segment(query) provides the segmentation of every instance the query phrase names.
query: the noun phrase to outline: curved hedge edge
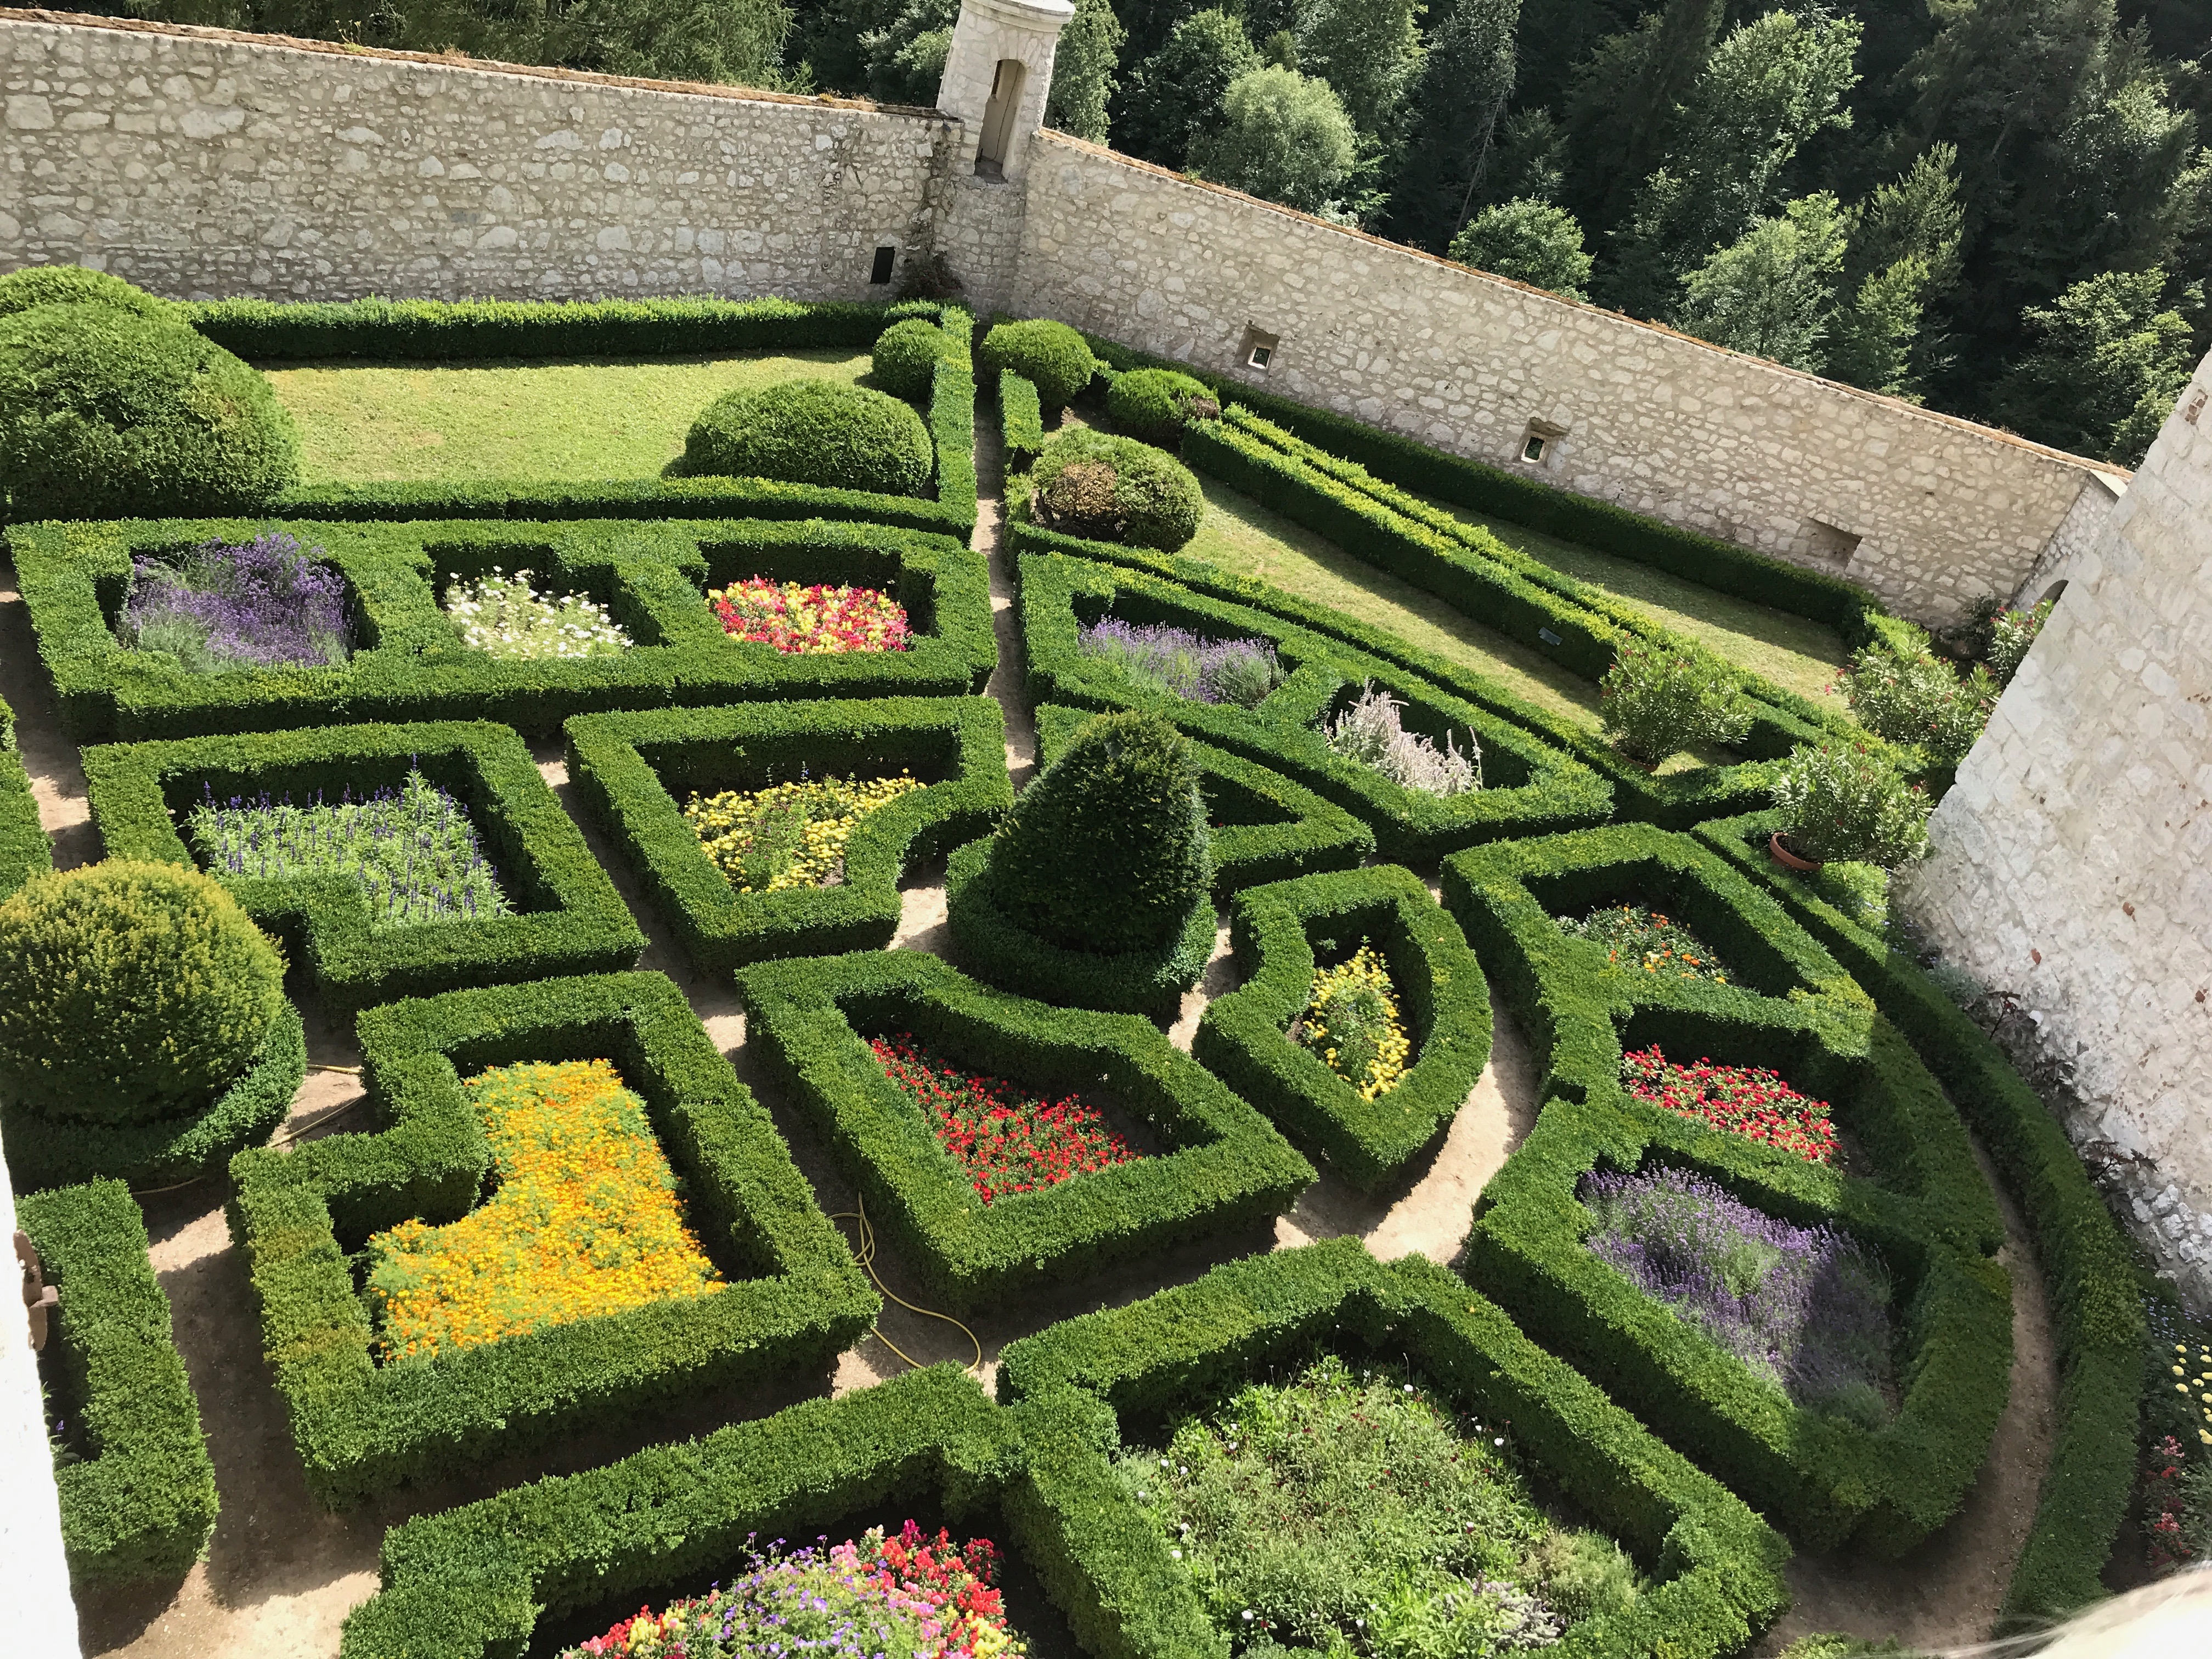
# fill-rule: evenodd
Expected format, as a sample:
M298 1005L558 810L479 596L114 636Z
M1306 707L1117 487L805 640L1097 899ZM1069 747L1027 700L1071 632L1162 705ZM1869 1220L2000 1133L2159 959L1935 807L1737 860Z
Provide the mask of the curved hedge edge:
M1493 1022L1486 980L1458 926L1408 870L1386 866L1319 875L1245 890L1233 902L1232 945L1246 983L1206 1007L1193 1042L1193 1055L1281 1126L1300 1148L1319 1157L1364 1192L1395 1174L1433 1142L1466 1103L1489 1058ZM1418 1042L1414 1061L1392 1089L1371 1102L1286 1032L1310 1002L1316 964L1311 934L1326 928L1342 951L1357 934L1379 934L1407 1030Z
M33 878L52 869L52 848L42 826L30 780L14 744L12 714L0 701L0 899L4 899Z
M1040 393L1033 382L1010 369L1000 370L998 383L1000 415L1006 459L1006 470L1010 474L1026 471L1042 450L1046 441Z
M81 1595L95 1586L130 1579L180 1577L202 1556L219 1510L216 1484L190 1379L173 1340L170 1307L151 1267L149 1240L138 1205L120 1181L101 1180L17 1198L17 1224L28 1234L60 1298L51 1336L94 1455L57 1471L62 1530L73 1589Z
M289 1115L306 1072L304 1024L299 1010L289 1000L283 1004L242 1074L203 1114L187 1120L112 1125L70 1121L44 1117L0 1100L0 1132L9 1172L19 1189L57 1188L106 1178L143 1187L180 1183L222 1172L237 1152L265 1142Z
M2142 1356L2147 1336L2131 1248L2096 1191L2060 1124L1989 1037L1911 960L1784 875L1757 849L1779 817L1760 813L1700 826L1697 837L1770 889L1846 965L1940 1079L1997 1165L2029 1230L2056 1314L2062 1362L2059 1424L2031 1530L2006 1592L2005 1616L2025 1625L2052 1621L2108 1594L2099 1577L2130 1504L2136 1477L2134 1447L2143 1386Z

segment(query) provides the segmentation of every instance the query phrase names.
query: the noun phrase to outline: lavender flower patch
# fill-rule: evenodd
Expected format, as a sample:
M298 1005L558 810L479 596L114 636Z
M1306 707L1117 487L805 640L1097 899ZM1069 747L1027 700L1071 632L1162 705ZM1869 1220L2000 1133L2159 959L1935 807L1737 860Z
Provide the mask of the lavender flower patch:
M343 665L351 650L340 573L289 534L270 532L239 545L211 540L190 550L177 564L144 557L134 561L131 584L117 625L121 640L137 651L168 653L190 672L205 673L246 667Z
M1596 1221L1586 1239L1591 1251L1783 1389L1793 1401L1873 1428L1889 1416L1882 1388L1893 1378L1888 1278L1881 1265L1846 1235L1831 1227L1800 1228L1746 1205L1714 1183L1685 1171L1662 1166L1642 1174L1598 1173L1584 1177L1578 1194Z
M1284 672L1271 646L1261 641L1241 638L1215 641L1169 624L1135 624L1109 616L1080 632L1078 647L1084 655L1106 659L1151 689L1208 703L1255 707L1285 678Z
M412 769L403 786L354 799L348 789L337 803L326 803L319 791L310 803L235 797L219 805L211 794L188 816L187 836L204 866L220 878L248 878L337 875L352 881L368 900L374 926L392 927L502 916L514 913L462 805Z

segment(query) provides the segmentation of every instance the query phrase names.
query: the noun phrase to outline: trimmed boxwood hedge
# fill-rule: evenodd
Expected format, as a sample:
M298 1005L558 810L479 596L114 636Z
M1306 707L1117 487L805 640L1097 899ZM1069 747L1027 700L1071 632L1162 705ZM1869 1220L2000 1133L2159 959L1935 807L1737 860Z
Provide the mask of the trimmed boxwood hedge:
M748 1012L749 1041L858 1186L878 1231L938 1304L958 1311L1018 1292L1064 1283L1187 1239L1261 1224L1285 1209L1315 1177L1311 1166L1259 1115L1139 1017L1061 1009L979 985L937 957L898 951L770 963L741 970L738 983ZM951 1061L1053 1093L1103 1088L1164 1145L1161 1154L1083 1175L1047 1189L982 1202L964 1170L940 1146L921 1108L892 1083L867 1045L869 1036L909 1030Z
M1206 1006L1194 1041L1193 1055L1276 1122L1296 1143L1364 1191L1395 1174L1432 1142L1465 1103L1489 1057L1492 1015L1483 974L1457 925L1410 871L1384 866L1313 876L1246 890L1237 896L1231 913L1231 939L1244 985ZM1337 961L1349 957L1363 939L1370 939L1389 965L1401 1020L1414 1044L1414 1060L1394 1088L1370 1102L1286 1032L1310 1002L1318 954Z
M72 1586L80 1596L116 1580L182 1577L203 1553L218 1512L217 1488L194 1394L172 1334L171 1309L150 1265L149 1239L138 1205L121 1182L106 1180L18 1198L15 1218L42 1259L46 1280L61 1292L48 1340L62 1377L62 1413L80 1424L91 1455L56 1472L62 1532Z
M810 376L726 392L702 410L689 430L681 466L689 475L760 476L825 488L854 489L892 495L918 495L933 471L933 453L927 428L912 407L900 398L874 388Z
M130 520L17 528L10 536L41 656L55 684L64 727L76 741L177 737L349 720L491 718L534 735L554 733L571 714L690 702L823 696L957 696L978 690L996 662L985 559L951 537L866 525L744 521L337 524ZM120 646L112 627L128 586L134 552L173 550L212 538L245 539L265 528L285 528L325 553L345 578L360 647L343 666L248 668L202 676ZM768 643L732 641L702 594L754 574L806 582L854 583L884 589L907 608L918 636L906 652L781 654ZM606 606L637 643L613 657L507 660L468 648L438 602L446 584L480 577L495 567L527 566L549 585L583 591Z
M93 747L82 755L94 818L107 856L194 865L179 820L203 799L290 794L296 801L397 787L415 767L463 804L515 910L506 916L385 928L373 925L366 896L343 877L239 878L225 884L254 920L284 939L333 1006L349 1009L387 998L566 973L617 970L635 966L647 941L514 732L487 722L368 725Z
M567 722L568 772L580 795L702 971L717 972L764 957L884 947L902 914L898 883L911 863L938 856L988 829L1013 800L1005 761L1003 713L993 700L975 697L779 703L579 716ZM739 891L707 855L681 807L691 793L758 788L802 776L894 775L905 770L927 784L866 817L848 839L842 884L763 893Z
M1006 453L1006 469L1010 474L1025 471L1042 452L1046 441L1040 396L1035 384L1011 369L1000 370L998 382L1000 416Z
M1101 1659L1228 1659L1229 1645L1106 1459L1119 1435L1110 1413L1091 1397L1067 1390L1009 1409L992 1405L971 1378L939 1365L830 1400L808 1400L764 1419L728 1425L696 1441L650 1448L599 1470L542 1480L446 1513L405 1522L385 1534L380 1593L348 1614L340 1659L488 1659L521 1653L543 1620L602 1606L618 1620L643 1601L661 1603L688 1582L726 1577L756 1538L837 1536L893 1504L991 1534L1033 1569L1085 1652Z
M313 1494L334 1509L398 1486L556 1440L594 1423L667 1407L830 1359L868 1328L880 1305L836 1230L819 1209L770 1117L734 1074L675 984L658 974L627 973L465 990L369 1009L357 1021L365 1085L382 1127L238 1156L230 1228L249 1267L267 1356ZM729 1284L711 1294L580 1320L423 1358L378 1364L349 1252L404 1219L449 1224L475 1208L491 1164L483 1126L462 1090L463 1076L520 1061L608 1059L645 1103L653 1129L685 1188L687 1219Z
M15 741L14 713L4 699L0 699L0 900L8 896L30 878L52 869L52 851L40 817L36 800Z
M1790 1604L1782 1574L1790 1547L1761 1518L1567 1366L1539 1348L1503 1312L1446 1270L1417 1255L1383 1267L1355 1239L1342 1239L1224 1264L1200 1279L1127 1306L1071 1318L1006 1348L996 1381L1002 1401L1057 1402L1073 1387L1097 1395L1126 1420L1169 1424L1182 1413L1205 1410L1250 1376L1302 1362L1316 1347L1387 1355L1413 1366L1464 1413L1510 1425L1517 1452L1576 1509L1620 1538L1657 1583L1624 1612L1572 1626L1549 1652L1567 1659L1711 1659L1740 1652Z

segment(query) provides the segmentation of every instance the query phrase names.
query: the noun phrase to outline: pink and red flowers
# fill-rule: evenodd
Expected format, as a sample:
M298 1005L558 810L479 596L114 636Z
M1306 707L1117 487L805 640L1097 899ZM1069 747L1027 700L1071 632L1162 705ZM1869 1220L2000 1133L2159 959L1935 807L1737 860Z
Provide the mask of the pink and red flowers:
M722 590L710 590L706 596L728 635L739 640L768 643L784 654L900 651L908 648L912 635L906 610L879 590L848 586L802 585L757 576L743 580Z
M986 1204L1000 1196L1047 1188L1079 1174L1133 1160L1142 1156L1106 1126L1098 1109L1074 1094L1051 1103L1025 1092L1013 1082L951 1066L932 1055L908 1033L871 1039L871 1048L891 1079L925 1109L940 1144L970 1175L975 1189Z
M1832 1163L1838 1147L1828 1103L1798 1094L1770 1069L1716 1065L1705 1057L1687 1066L1669 1062L1658 1046L1623 1054L1621 1079L1628 1092L1639 1100L1788 1152L1813 1164Z

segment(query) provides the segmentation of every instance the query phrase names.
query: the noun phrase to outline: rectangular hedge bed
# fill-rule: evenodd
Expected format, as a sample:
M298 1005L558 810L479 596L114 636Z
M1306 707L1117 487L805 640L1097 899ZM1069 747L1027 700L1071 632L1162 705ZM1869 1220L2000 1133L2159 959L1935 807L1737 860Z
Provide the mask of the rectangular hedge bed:
M332 1005L345 1009L392 997L563 973L617 970L635 966L646 942L628 909L513 730L484 722L449 722L399 726L369 725L91 747L82 756L92 811L106 856L200 866L185 837L190 814L203 804L288 797L299 805L399 788L415 771L459 804L513 913L403 926L380 925L364 890L343 875L233 876L225 883L251 915L286 940Z
M1061 1009L980 985L935 957L899 951L762 963L738 975L751 1036L769 1066L836 1155L893 1251L918 1273L931 1297L955 1311L1151 1254L1185 1238L1231 1232L1279 1215L1314 1178L1313 1170L1264 1119L1141 1017ZM1100 1090L1161 1144L1159 1153L1084 1173L1043 1189L982 1200L967 1171L941 1146L923 1109L888 1077L868 1040L911 1032L942 1060L1052 1094Z
M567 723L568 769L582 796L702 971L721 971L762 957L880 948L889 944L902 911L898 883L909 863L942 854L987 831L1013 800L1005 761L1003 714L993 700L975 697L763 704L579 716ZM690 795L751 790L800 778L892 777L907 773L925 785L868 815L849 835L841 884L768 891L741 890L708 855L682 805Z
M630 973L463 991L367 1010L357 1023L365 1079L380 1127L236 1157L229 1218L259 1304L264 1346L313 1493L333 1509L413 1480L544 1443L613 1418L661 1408L776 1372L823 1364L867 1329L879 1304L837 1231L818 1208L769 1116L738 1079L674 985L660 975ZM726 1284L708 1295L647 1304L381 1364L352 1255L373 1236L405 1222L454 1223L477 1208L492 1160L483 1124L462 1087L463 1078L518 1062L606 1060L644 1103L651 1133L682 1183L685 1218Z
M1114 1409L1127 1444L1144 1447L1187 1414L1209 1410L1243 1382L1277 1376L1318 1352L1358 1363L1404 1364L1471 1418L1510 1427L1513 1451L1547 1498L1615 1536L1653 1582L1625 1608L1570 1626L1549 1652L1567 1659L1623 1659L1654 1654L1703 1659L1740 1653L1789 1603L1781 1575L1790 1548L1759 1517L1574 1371L1536 1346L1502 1312L1446 1270L1417 1256L1383 1267L1355 1240L1345 1239L1230 1263L1197 1280L1126 1307L1073 1318L1007 1347L996 1381L1000 1400L1026 1404L1062 1401L1072 1388L1094 1395ZM1164 1592L1186 1576L1176 1565L1164 1576Z
M77 742L179 737L346 720L490 718L543 736L572 714L686 702L891 695L957 696L978 690L996 661L984 559L953 537L869 525L704 520L526 523L259 524L240 520L135 520L14 526L9 535L41 655L56 687L64 726ZM210 539L239 544L275 529L321 550L343 577L356 650L341 665L240 667L197 674L166 655L125 647L114 631L137 556L171 556ZM781 653L767 642L732 641L703 596L750 577L877 588L906 609L915 637L905 650ZM615 655L569 659L501 659L471 647L441 605L453 584L481 579L494 569L528 568L548 589L580 592L604 607L634 643Z

